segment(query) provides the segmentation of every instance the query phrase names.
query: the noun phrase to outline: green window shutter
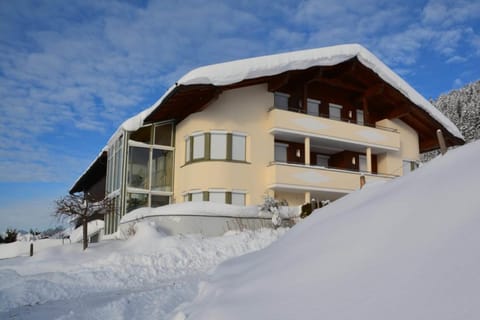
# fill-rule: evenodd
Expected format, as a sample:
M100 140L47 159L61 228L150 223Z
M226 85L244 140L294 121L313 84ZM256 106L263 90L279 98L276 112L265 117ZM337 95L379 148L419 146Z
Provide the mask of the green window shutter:
M190 163L193 159L193 145L194 141L193 136L191 136L189 137L190 141L190 149L189 147L190 151L189 151L190 153Z
M210 156L211 140L211 134L209 133L205 133L205 142L204 159L206 160L210 160Z
M226 199L225 203L228 204L232 204L232 192L226 192L225 197L226 197L225 201Z
M188 201L191 202L192 200L192 195L190 192L188 195Z
M209 201L209 193L210 192L206 191L201 192L203 193L203 201Z
M227 135L227 143L226 156L226 160L231 161L232 159L232 148L233 140L232 135L233 134L229 133Z

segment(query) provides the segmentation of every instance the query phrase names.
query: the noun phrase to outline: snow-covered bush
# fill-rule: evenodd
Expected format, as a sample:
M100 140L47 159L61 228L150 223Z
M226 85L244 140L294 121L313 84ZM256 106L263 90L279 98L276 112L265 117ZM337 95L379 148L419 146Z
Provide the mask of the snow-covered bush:
M272 223L274 227L278 227L281 225L282 219L280 216L279 208L283 206L288 206L288 202L285 200L279 200L275 199L269 195L265 195L264 197L264 201L262 205L260 205L260 211L264 212L269 213L272 215Z

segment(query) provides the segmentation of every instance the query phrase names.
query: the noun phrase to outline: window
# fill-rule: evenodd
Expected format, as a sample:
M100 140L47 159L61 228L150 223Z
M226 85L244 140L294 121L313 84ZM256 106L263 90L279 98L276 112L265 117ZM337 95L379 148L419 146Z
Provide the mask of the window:
M364 125L364 114L363 110L361 110L357 109L356 112L357 124L362 125Z
M185 159L187 163L190 162L191 158L191 140L189 136L185 139L186 148L185 152L186 156L186 159Z
M246 159L246 138L244 135L234 134L232 136L232 160L241 161L245 161Z
M205 158L205 135L203 134L198 134L193 137L193 155L192 160L201 159Z
M158 145L171 146L172 146L172 125L173 124L169 123L167 124L157 125L155 126L154 137L154 144Z
M199 202L203 201L203 192L193 192L195 193L191 193L191 201L194 202Z
M244 206L245 204L245 193L236 192L232 192L231 197L231 204L234 205Z
M172 191L173 159L173 152L168 150L152 149L152 167L151 188L152 190L170 192Z
M280 162L287 162L287 152L288 144L280 143L275 143L274 157L275 161Z
M317 166L328 167L329 156L316 154L316 164Z
M149 189L149 167L150 149L141 147L129 146L128 165L128 180L127 182L129 187L144 189Z
M210 158L213 159L226 159L227 157L227 134L225 133L218 133L212 132L211 135L211 145L210 147L211 151Z
M129 193L127 199L127 206L126 211L127 213L138 208L144 207L148 206L148 194L138 193Z
M274 95L274 106L277 108L287 110L288 108L289 94L282 93L278 92L275 92Z
M307 114L315 116L319 116L319 107L320 101L311 99L308 99L307 102Z
M157 195L151 195L151 206L152 208L159 207L164 205L168 205L170 202L170 198L169 196Z
M341 113L342 107L343 106L331 103L329 105L329 118L335 120L341 120Z
M212 202L219 203L223 203L223 205L226 201L226 193L223 191L210 191L209 194L209 201Z
M246 135L239 133L230 133L214 131L211 132L198 134L185 138L185 143L186 155L185 159L187 163L194 160L221 160L242 161L246 161Z
M359 171L364 172L368 171L367 170L367 160L365 155L359 155Z
M136 131L132 132L130 135L130 139L136 141L145 143L150 144L151 142L151 131L152 127L151 125L140 128Z

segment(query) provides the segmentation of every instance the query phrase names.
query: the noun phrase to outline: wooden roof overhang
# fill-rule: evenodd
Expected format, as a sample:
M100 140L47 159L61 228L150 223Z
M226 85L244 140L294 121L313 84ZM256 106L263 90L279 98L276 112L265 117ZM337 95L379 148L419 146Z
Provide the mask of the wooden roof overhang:
M415 129L419 136L420 152L424 152L439 148L436 133L436 129L442 129L448 146L463 144L463 140L453 135L423 109L412 102L402 93L382 79L378 74L366 67L355 57L339 64L331 66L317 66L302 70L291 70L279 74L244 80L233 84L222 86L216 86L211 84L177 85L161 102L151 114L145 119L145 123L149 123L164 120L173 119L178 123L192 113L202 111L223 91L230 89L264 83L268 84L268 91L282 91L296 92L306 100L306 93L326 91L333 92L343 96L365 110L371 123L384 119L399 119Z
M80 177L70 189L69 193L72 194L79 192L83 192L88 190L99 181L106 176L107 166L107 151L103 151L94 161L86 171Z

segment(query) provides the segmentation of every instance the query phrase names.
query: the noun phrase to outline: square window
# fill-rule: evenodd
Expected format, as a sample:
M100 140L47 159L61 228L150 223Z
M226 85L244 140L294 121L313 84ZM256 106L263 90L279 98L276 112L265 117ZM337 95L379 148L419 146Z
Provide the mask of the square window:
M232 160L241 161L245 161L246 159L246 137L242 135L238 135L234 134L232 136Z
M198 134L200 135L195 135L193 138L193 160L199 159L203 159L205 156L205 135L203 134Z
M211 152L210 158L213 159L226 159L227 155L227 134L225 133L211 133L211 144L210 148Z

